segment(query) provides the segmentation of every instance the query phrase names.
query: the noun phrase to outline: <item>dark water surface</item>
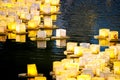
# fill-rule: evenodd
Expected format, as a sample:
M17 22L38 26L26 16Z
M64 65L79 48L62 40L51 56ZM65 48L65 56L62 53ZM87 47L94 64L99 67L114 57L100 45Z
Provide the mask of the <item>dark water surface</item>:
M67 35L71 37L70 38L68 41L84 42L97 43L99 42L93 38L93 36L98 34L98 30L101 28L108 28L111 30L116 30L120 32L120 0L61 0L61 7L60 12L61 10L62 14L58 15L58 19L56 23L56 25L67 30ZM18 76L19 73L26 73L27 71L27 64L35 63L37 65L38 71L39 73L43 73L47 78L48 80L52 80L50 75L49 74L49 73L52 69L52 62L54 61L63 59L66 56L62 54L64 53L62 52L66 49L64 48L56 48L55 44L55 41L49 41L47 44L47 48L45 49L37 49L36 46L36 42L33 42L29 40L28 39L26 43L18 43L12 42L9 40L8 39L6 43L0 43L0 78L4 78L4 80L17 80L19 79Z

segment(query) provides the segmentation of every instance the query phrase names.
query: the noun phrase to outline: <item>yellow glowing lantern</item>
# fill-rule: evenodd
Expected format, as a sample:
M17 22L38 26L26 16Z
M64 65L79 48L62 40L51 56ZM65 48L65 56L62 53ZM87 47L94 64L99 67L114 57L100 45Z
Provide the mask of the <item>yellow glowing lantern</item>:
M5 42L7 38L7 36L0 36L0 42Z
M84 51L84 48L80 46L75 46L74 49L74 54L77 55L82 56Z
M17 2L25 2L25 0L17 0Z
M118 38L118 31L110 31L109 36L109 40L117 40Z
M19 33L26 32L26 28L25 23L20 23L22 24L17 24L16 28L16 32Z
M47 80L47 78L42 76L37 76L39 77L35 77L35 80Z
M51 6L51 13L56 13L57 11L57 7L55 6Z
M82 74L78 76L77 75L77 80L91 80L91 76L90 75L86 75Z
M16 35L16 42L26 42L26 35Z
M51 0L51 5L59 5L60 1L61 0Z
M52 27L53 26L51 17L49 16L45 16L44 19L44 27Z
M26 14L24 13L20 13L20 19L26 19Z
M120 75L120 61L116 61L115 63L114 61L114 73Z
M110 30L108 29L102 28L104 29L100 29L99 32L99 36L104 38L108 38Z
M105 49L105 53L108 54L111 59L114 59L115 58L115 54L114 49L112 49L108 48L110 49Z
M40 11L43 12L44 4L41 4L40 7Z
M60 66L62 64L61 61L53 61L53 71L55 71L56 67Z
M38 73L37 69L36 64L27 64L27 75L30 76L37 76L38 74Z
M16 29L16 24L17 26L16 22L10 22L8 25L8 30L15 31Z
M57 19L57 15L51 15L51 19L54 21L58 20Z
M67 51L75 52L74 51L74 47L77 46L77 42L67 42Z
M43 9L42 12L48 14L51 12L51 8L50 4L47 4L47 3L43 5Z
M109 42L110 44L109 40L105 39L99 39L99 45L102 46L109 46Z
M28 21L28 28L33 29L34 29L38 26L37 25L35 20L32 20Z
M90 46L90 50L91 50L93 54L98 54L100 51L100 45L96 44L91 44Z
M33 20L36 21L36 24L39 25L41 21L41 17L36 15L34 17L33 15Z
M16 39L16 34L9 32L11 33L7 33L8 39Z
M93 77L92 80L105 80L105 78L101 77Z
M32 30L28 31L28 37L36 37L37 35L37 30Z
M45 2L46 3L50 3L50 0L44 0Z

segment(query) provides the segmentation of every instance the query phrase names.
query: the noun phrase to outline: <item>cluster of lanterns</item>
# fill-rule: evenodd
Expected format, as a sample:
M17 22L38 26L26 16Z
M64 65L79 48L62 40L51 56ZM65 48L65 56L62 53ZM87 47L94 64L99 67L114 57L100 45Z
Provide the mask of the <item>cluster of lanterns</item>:
M118 31L110 31L112 30L105 28L101 28L103 29L99 29L99 35L94 37L99 40L99 44L102 46L116 45L117 41L118 43L118 36L119 38L118 34L119 35Z
M58 61L54 61L53 64L53 71L50 72L51 75L57 80L120 80L120 46L119 44L115 45L109 46L103 51L100 50L101 46L98 44L83 43L71 42L67 42L66 51L65 49L64 53L66 56L67 57L63 59Z
M29 37L31 41L37 41L37 47L40 48L46 48L46 41L49 40L54 39L50 37L54 36L53 35L53 29L56 29L56 33L59 38L62 36L62 37L66 37L66 30L62 29L57 29L58 28L55 24L54 26L54 21L56 21L58 13L59 14L60 14L59 10L60 6L60 0L3 0L5 1L0 1L1 6L0 7L0 42L4 42L8 39L9 39L16 42L26 42L26 33L28 38ZM61 46L61 42L64 42L64 47L65 45L65 39L64 41L59 39L59 40L55 41L58 43L56 44ZM64 34L61 35L61 32L65 34L63 35Z

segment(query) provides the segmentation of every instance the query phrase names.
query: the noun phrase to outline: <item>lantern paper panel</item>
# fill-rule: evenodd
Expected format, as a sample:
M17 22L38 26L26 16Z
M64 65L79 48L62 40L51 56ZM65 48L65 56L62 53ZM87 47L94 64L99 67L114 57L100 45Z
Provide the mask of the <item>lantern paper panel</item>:
M99 29L99 36L103 37L104 38L108 38L110 30L109 29L101 28L103 29Z
M16 34L12 33L7 33L8 39L16 39Z
M24 23L20 23L22 24L17 24L16 28L16 32L19 33L26 32L26 27Z
M82 56L84 51L84 48L80 46L75 46L74 49L74 54L77 55Z
M118 38L118 31L110 31L109 36L109 40L117 40Z
M51 15L51 19L54 21L58 20L57 19L57 15Z
M37 34L37 38L46 38L46 32L44 31L38 30Z
M16 35L16 42L26 42L26 35Z
M56 40L56 46L59 47L65 47L66 45L66 40Z
M90 48L90 43L80 42L82 43L79 43L80 46L86 48Z
M37 48L46 48L47 46L47 42L45 41L37 41Z
M65 37L66 35L66 30L64 29L56 29L56 36L59 37Z
M114 73L120 75L120 61L116 61L115 63L114 61Z
M59 5L60 1L61 0L51 0L51 5Z
M27 64L27 75L30 76L37 76L38 74L37 68L36 64Z
M45 30L46 34L47 37L51 37L53 32L53 30Z
M39 76L34 78L36 79L34 80L47 80L47 78L43 76Z
M37 30L28 30L28 37L36 37L37 35Z
M0 36L0 42L5 42L7 38L7 36Z
M99 45L102 46L109 46L110 43L109 40L105 39L99 39Z
M43 13L48 14L51 12L51 8L50 4L47 4L47 3L43 5Z
M44 16L44 27L48 27L52 28L53 25L52 20L50 16Z
M67 51L75 52L74 51L74 47L76 47L78 43L76 42L67 42Z

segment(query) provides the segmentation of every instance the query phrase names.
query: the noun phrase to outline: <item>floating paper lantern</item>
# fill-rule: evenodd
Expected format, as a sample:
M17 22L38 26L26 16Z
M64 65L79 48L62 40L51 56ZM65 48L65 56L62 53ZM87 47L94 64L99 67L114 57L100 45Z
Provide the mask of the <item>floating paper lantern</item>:
M27 64L27 75L30 76L37 76L38 74L38 73L37 69L36 64Z
M77 46L77 42L67 42L67 51L75 52L74 51L74 47Z
M104 38L108 38L110 30L108 29L102 28L104 29L100 29L99 32L99 36L103 37Z
M60 1L61 0L51 0L51 5L59 5Z
M90 50L91 50L93 54L98 54L100 51L100 45L96 44L91 44L90 46Z
M90 47L90 43L86 43L82 42L84 43L79 43L80 46L85 48L89 48Z
M105 49L105 53L108 54L111 59L114 59L115 58L115 54L114 49Z
M51 15L51 19L54 21L58 20L57 19L57 15Z
M27 28L35 29L38 25L37 24L35 20L32 20L28 21L28 27Z
M109 40L105 39L99 39L99 45L102 46L109 46L110 43Z
M50 3L50 0L44 0L45 3Z
M64 29L56 29L56 37L62 37L60 38L65 37L66 37L66 30ZM62 39L64 40L56 40L56 45L59 47L65 47L66 45L66 40Z
M38 76L37 78L36 76L34 80L47 80L47 78L42 76Z
M84 51L84 48L79 46L75 46L74 49L74 54L80 56L82 56Z
M20 23L22 24L17 24L16 28L16 32L19 33L21 33L26 32L26 28L25 23Z
M109 36L109 40L117 40L118 38L118 31L110 31Z
M16 34L9 32L8 34L7 32L8 39L16 39Z
M37 30L29 30L28 33L28 37L31 37L36 38L37 32Z
M35 15L34 17L33 15L33 20L36 21L36 24L39 25L41 21L41 20L40 16Z
M56 10L58 10L56 6L51 6L51 13L55 13L59 11Z
M52 20L50 16L45 16L44 19L44 27L51 27L52 29L53 23L52 25Z
M16 42L26 42L26 35L16 35Z
M46 48L46 44L47 44L46 40L40 40L42 41L37 41L37 48ZM46 32L44 31L40 31L40 29L37 33L37 38L40 39L38 38L42 39L45 39L46 37Z
M15 31L16 29L16 24L17 26L16 22L10 22L8 25L8 30Z
M51 12L51 8L50 4L44 4L42 12L46 14L49 14Z
M120 75L120 61L116 61L115 63L114 61L114 74L116 74Z

